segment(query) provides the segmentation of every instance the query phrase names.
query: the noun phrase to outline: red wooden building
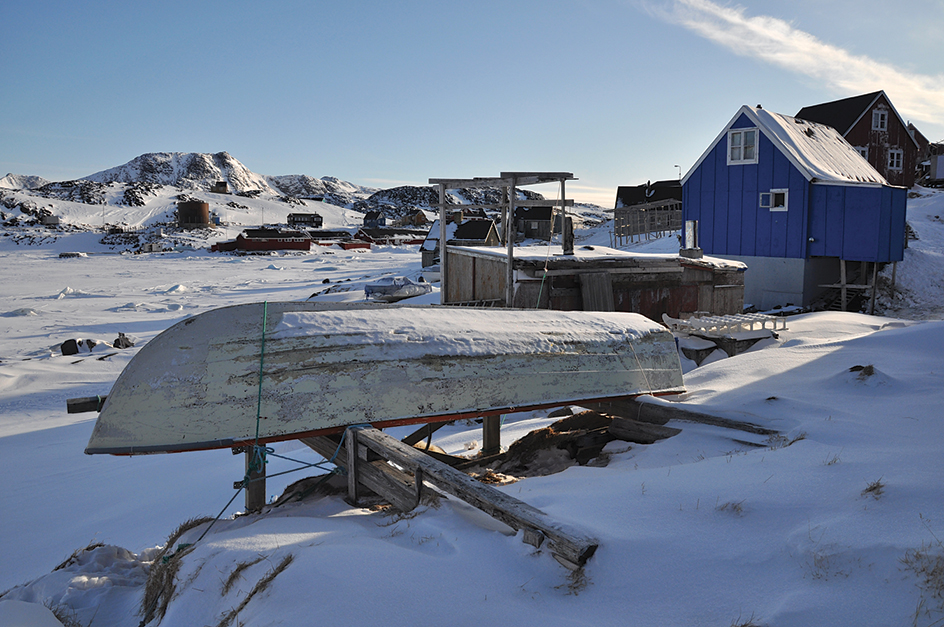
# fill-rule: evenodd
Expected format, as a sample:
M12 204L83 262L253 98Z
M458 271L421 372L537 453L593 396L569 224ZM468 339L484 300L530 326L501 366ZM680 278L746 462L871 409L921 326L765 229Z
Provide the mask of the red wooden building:
M233 241L219 242L211 246L211 252L232 251L239 250L252 252L282 250L300 250L309 251L311 247L311 237L305 232L293 230L261 228L263 229L247 229Z
M839 132L890 184L909 188L914 185L919 149L919 144L883 90L871 93L802 108L794 117L830 126Z

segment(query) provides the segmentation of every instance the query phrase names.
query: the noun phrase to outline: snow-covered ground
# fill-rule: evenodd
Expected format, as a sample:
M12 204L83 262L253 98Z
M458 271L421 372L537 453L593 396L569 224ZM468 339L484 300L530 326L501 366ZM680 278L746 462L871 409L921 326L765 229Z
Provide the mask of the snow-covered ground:
M671 423L683 433L652 445L609 444L607 466L575 466L555 475L526 479L500 488L600 540L600 548L583 570L572 573L483 514L451 498L406 516L349 507L339 496L316 497L236 519L240 498L206 536L181 557L164 625L451 624L808 626L813 625L933 625L944 619L944 420L944 285L944 192L909 200L909 219L918 235L896 273L903 295L885 300L898 318L819 312L789 318L787 331L744 354L711 362L686 373L684 403L700 411L756 423L781 433L770 439L695 423ZM95 414L65 414L65 399L105 393L137 349L113 350L101 344L90 353L62 357L57 346L67 338L113 341L121 331L142 343L182 318L220 306L259 300L362 299L364 283L389 273L416 277L421 267L417 247L380 247L370 251L314 250L310 254L236 257L193 251L146 255L111 255L92 233L72 233L38 247L0 240L0 454L6 474L0 490L0 592L14 586L0 601L0 618L7 600L57 606L83 625L136 626L151 562L174 528L191 517L216 516L233 494L232 482L243 477L243 458L219 451L125 458L83 455ZM459 424L439 431L433 441L452 453L465 453L482 434L473 424ZM544 412L505 416L503 445L550 421ZM319 458L300 444L282 443L275 452L309 463ZM605 229L582 233L579 243L610 245ZM269 480L272 497L308 471ZM635 248L645 252L672 250L678 242L672 237ZM293 466L277 458L269 464L270 475ZM207 527L199 526L176 542L194 542ZM93 252L83 258L59 259L59 251ZM105 544L67 560L74 551L99 542Z

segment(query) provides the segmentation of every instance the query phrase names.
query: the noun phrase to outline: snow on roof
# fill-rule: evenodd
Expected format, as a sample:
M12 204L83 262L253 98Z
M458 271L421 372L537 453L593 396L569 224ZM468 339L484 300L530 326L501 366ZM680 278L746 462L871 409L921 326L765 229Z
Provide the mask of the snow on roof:
M683 185L721 140L725 140L727 133L742 115L746 115L790 162L812 183L875 186L889 186L887 180L872 167L865 158L832 127L775 113L758 107L753 108L746 105L741 107L735 115L682 179Z
M564 255L561 245L514 247L514 258L519 261L530 262L543 262L548 259L552 264L557 261L590 263L604 261L678 261L681 257L676 253L645 253L626 251L600 246L575 246L573 255ZM748 266L744 263L721 258L704 256L698 259L682 259L686 264L690 263L701 266L719 268L744 269ZM502 258L507 258L507 249L496 247L466 246L462 247L451 247L450 250L460 250L473 251L478 254Z
M881 185L890 184L833 127L787 116L758 108L743 107L751 114L767 137L790 159L811 182Z
M440 237L439 220L435 220L432 224L428 233L424 241L420 247L420 250L430 251L434 251L438 249L439 241ZM458 227L455 223L449 222L447 225L447 240L455 238L455 232Z

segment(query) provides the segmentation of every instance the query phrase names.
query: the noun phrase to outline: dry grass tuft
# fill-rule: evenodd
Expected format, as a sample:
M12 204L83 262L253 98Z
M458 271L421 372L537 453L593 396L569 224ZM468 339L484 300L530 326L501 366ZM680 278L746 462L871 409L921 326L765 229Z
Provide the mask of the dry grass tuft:
M716 510L722 512L729 512L734 514L738 516L743 516L744 512L743 507L743 499L742 501L734 502L733 501L729 502L716 506Z
M49 609L56 618L65 627L87 627L79 621L76 611L72 608L64 604L55 604L48 600L42 605ZM77 555L74 552L73 556Z
M764 627L762 623L758 622L755 618L755 615L752 613L750 617L742 621L740 616L731 623L731 627Z
M85 548L77 549L65 560L53 569L53 572L63 569L77 562L80 555L85 552L94 550L101 547L106 546L102 543L98 542L99 543L90 542Z
M882 481L882 477L867 484L867 487L862 492L862 496L872 496L875 500L879 499L884 492L885 485Z
M229 627L243 609L247 606L249 602L255 595L265 591L276 577L288 567L293 562L294 558L293 554L288 554L274 569L256 583L252 590L244 597L238 607L232 609L223 616L216 627Z
M248 568L262 561L265 557L260 555L257 559L238 563L227 579L224 583L221 594L224 596L228 593L237 580L241 578L242 572Z
M176 592L176 578L183 556L194 550L192 546L180 548L172 554L168 555L182 535L191 529L212 521L209 517L191 518L181 524L170 536L164 547L155 557L150 569L141 608L142 624L148 623L157 615L160 621L164 618L169 604Z

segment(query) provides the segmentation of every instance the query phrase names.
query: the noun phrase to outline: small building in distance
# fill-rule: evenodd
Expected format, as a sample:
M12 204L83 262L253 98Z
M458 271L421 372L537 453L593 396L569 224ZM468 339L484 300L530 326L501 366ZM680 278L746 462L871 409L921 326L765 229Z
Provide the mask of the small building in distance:
M802 108L797 114L796 118L830 126L839 132L890 184L909 188L914 185L920 147L918 141L883 90L870 93Z
M370 210L364 214L363 223L364 228L374 229L386 226L386 217L380 210Z
M427 230L389 227L379 227L375 228L363 227L356 232L354 238L362 241L380 245L403 245L422 244L427 234Z
M447 224L447 244L463 246L500 246L502 242L494 221L490 219L474 219L458 224L451 222ZM439 220L434 221L426 238L420 248L422 256L422 266L426 268L439 263L439 251L440 237Z
M515 208L515 224L517 229L517 233L525 239L538 239L550 242L552 234L552 220L554 213L554 208L551 206L535 206L533 207L519 207Z
M311 236L306 232L296 230L265 228L247 229L234 240L225 242L219 242L211 246L210 251L215 252L237 251L256 252L284 250L298 250L309 251L311 247Z
M298 228L306 228L321 229L323 225L323 217L316 212L307 212L305 213L289 213L287 217L287 223L289 227Z
M680 180L668 180L645 183L637 186L618 186L615 207L611 210L614 216L614 238L618 246L658 233L660 234L681 229L682 202L682 186Z

